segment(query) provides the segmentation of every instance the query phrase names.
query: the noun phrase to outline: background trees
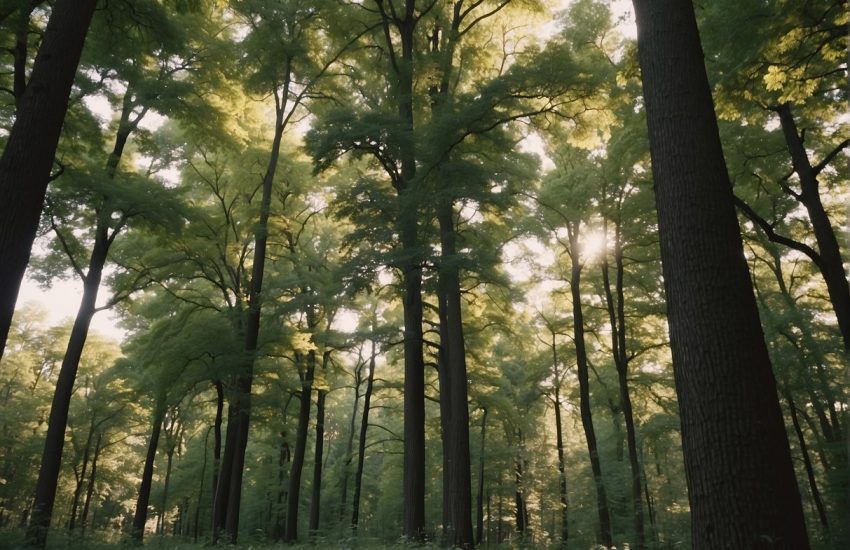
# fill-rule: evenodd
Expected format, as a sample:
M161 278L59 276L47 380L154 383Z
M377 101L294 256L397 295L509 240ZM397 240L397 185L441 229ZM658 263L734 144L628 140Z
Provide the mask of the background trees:
M841 289L847 290L840 228L846 221L846 121L842 118L845 16L838 2L741 7L754 32L735 32L724 1L697 10L709 75L702 79L692 18L686 12L688 49L665 47L647 54L645 41L678 36L659 31L663 16L642 27L639 45L604 3L582 0L555 14L541 3L512 1L182 2L105 3L96 13L71 94L30 276L47 285L67 274L86 283L77 323L52 321L34 305L20 304L0 366L0 535L17 545L29 526L35 545L149 539L332 544L355 537L364 545L394 544L402 536L456 546L519 544L529 547L758 545L766 532L775 544L804 548L803 520L815 548L843 548L847 542L847 406ZM59 2L0 2L4 45L0 81L8 96L0 108L0 141L11 144L26 79ZM683 102L691 93L661 93L691 71L682 85L700 84L703 131L694 122L667 127L656 119L660 98ZM42 485L55 493L52 518L41 516L34 467L46 439L65 448ZM96 311L112 307L122 319L121 346L86 329ZM48 437L51 395L60 386L68 421ZM693 53L692 62L656 77L664 53ZM714 170L684 170L697 164L711 151ZM708 86L714 91L719 127L709 108ZM779 479L752 485L773 471Z

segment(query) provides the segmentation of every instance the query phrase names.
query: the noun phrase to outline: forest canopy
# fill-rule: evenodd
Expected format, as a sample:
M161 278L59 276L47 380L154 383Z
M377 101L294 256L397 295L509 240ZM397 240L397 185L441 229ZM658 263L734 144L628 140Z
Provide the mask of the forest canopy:
M0 0L0 546L28 548L306 543L319 547L724 548L840 549L850 547L850 367L848 33L847 0L687 1L540 0ZM75 317L58 322L19 288L24 277L47 289L66 280L77 284ZM118 326L109 336L92 329L92 320L110 314Z

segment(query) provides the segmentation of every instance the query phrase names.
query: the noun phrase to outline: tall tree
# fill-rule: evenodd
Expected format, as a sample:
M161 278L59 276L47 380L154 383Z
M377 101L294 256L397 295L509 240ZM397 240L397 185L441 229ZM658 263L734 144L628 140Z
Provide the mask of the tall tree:
M54 6L25 91L18 101L17 115L0 160L0 263L0 358L3 353L21 281L28 262L36 232L73 82L97 0L59 0ZM43 502L51 501L35 510L38 528L32 533L31 542L36 546L43 546L52 508L52 498L45 498Z
M691 2L635 0L639 55L647 115L676 386L681 414L683 447L692 515L692 542L695 548L809 548L808 539L774 378L743 253L726 166L724 160L693 7Z

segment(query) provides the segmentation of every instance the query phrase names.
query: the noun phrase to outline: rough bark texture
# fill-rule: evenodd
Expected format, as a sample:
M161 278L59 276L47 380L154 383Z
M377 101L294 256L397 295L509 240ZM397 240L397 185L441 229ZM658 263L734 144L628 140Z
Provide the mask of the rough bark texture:
M72 85L86 36L97 0L58 0L55 4L33 67L29 83L18 102L17 116L0 160L0 358L4 350L19 289L30 254L37 228ZM38 547L44 544L45 532L30 541Z
M744 256L730 185L721 146L692 3L672 0L634 0L638 26L638 44L648 122L675 381L681 414L683 450L692 514L692 543L694 548L809 548L800 499L772 371Z

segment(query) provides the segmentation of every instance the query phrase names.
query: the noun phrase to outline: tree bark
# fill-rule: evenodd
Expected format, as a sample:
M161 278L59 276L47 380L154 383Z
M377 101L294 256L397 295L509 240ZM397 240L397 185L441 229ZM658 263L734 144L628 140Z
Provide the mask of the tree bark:
M36 233L53 162L66 112L71 88L97 0L58 0L54 6L25 91L18 104L17 115L0 160L0 358L2 358L21 281L23 277ZM50 518L48 511L42 507L27 539L32 546L43 547Z
M475 545L480 546L483 540L484 518L483 510L484 488L484 484L486 432L488 410L485 406L483 413L481 427L479 457L478 482L477 499L477 521L476 526ZM488 522L489 520L489 509L488 511Z
M131 533L131 537L138 542L141 543L143 539L145 526L147 520L148 508L150 497L154 464L162 426L165 415L165 407L161 405L157 405L154 414L151 437L150 438L140 486L139 490Z
M27 536L27 545L36 548L43 548L51 520L60 469L70 402L78 368L92 318L96 310L95 305L110 242L105 225L99 222L98 232L83 285L83 297L74 323L60 370L48 420L48 426L36 490L36 495Z
M317 397L316 438L314 457L314 468L310 510L309 527L310 536L314 536L319 532L320 518L321 490L322 473L324 450L324 432L325 410L325 400L327 392L324 390L317 390Z
M776 108L778 114L788 150L792 160L793 167L800 180L801 193L795 197L807 210L818 247L820 260L819 267L827 287L828 294L837 318L844 345L845 353L850 354L850 288L835 232L821 200L819 187L818 172L811 164L802 139L797 127L790 105L786 103Z
M448 428L444 444L446 448L443 467L447 474L449 485L444 484L443 490L448 493L443 502L449 506L449 523L446 527L447 542L455 547L469 548L475 544L471 520L472 505L471 500L470 450L469 435L468 389L463 328L459 269L457 265L456 234L454 224L454 210L450 199L444 198L437 207L441 246L438 291L442 296L438 303L443 310L440 315L441 323L447 325L441 334L445 360L441 367L446 371L441 384L441 404L448 397L448 409L441 408L441 413L450 415L445 424ZM442 393L444 380L450 390L447 396Z
M274 134L271 151L263 181L260 214L255 233L255 241L244 342L245 363L236 383L236 389L229 412L225 456L222 467L230 470L227 475L227 488L220 481L215 500L213 539L217 541L220 531L224 530L229 543L236 544L238 535L239 515L241 504L241 489L250 422L251 396L254 366L260 327L261 302L268 236L268 229L274 180L280 154L281 143L286 121L285 116L291 77L291 57L286 60L285 79L281 90L275 88L274 93L276 113ZM220 471L220 479L225 478Z
M692 3L669 0L634 0L638 30L638 46L648 123L675 380L681 415L683 451L692 515L692 543L694 548L810 548L772 369L765 344L743 250L728 174L723 156Z
M821 524L825 530L829 531L829 523L824 505L817 484L807 444L798 417L795 403L790 392L786 386L782 391L787 402L794 430L797 437L801 455L806 473L808 483L810 488L812 499L815 505L818 515Z
M362 488L362 481L365 461L366 441L370 409L370 405L373 389L376 364L376 348L374 340L371 341L371 354L369 364L369 370L364 398L363 411L360 430L358 440L358 451L357 466L355 474L354 487L354 492L352 502L352 517L351 524L353 530L356 530L359 522L359 511Z
M618 374L618 382L620 393L620 404L626 426L626 437L632 481L631 490L635 539L634 544L635 550L644 550L645 543L641 469L638 454L636 431L632 406L628 383L628 373L629 359L626 346L626 329L624 283L624 272L620 217L618 211L614 239L615 280L616 302L611 289L607 254L603 257L602 268L603 284L611 329L611 340L615 366ZM607 222L604 229L607 241Z
M311 403L312 385L316 364L315 352L311 350L308 354L306 368L301 377L302 386L299 403L299 411L295 445L290 472L284 542L293 543L297 541L298 535L298 516L300 500L301 476L305 460Z
M568 235L570 243L571 274L570 285L573 313L573 328L580 396L580 414L593 475L597 498L598 534L598 542L607 547L612 546L611 524L608 499L604 483L590 404L589 371L584 332L583 312L580 287L582 267L579 256L579 223L570 223Z
M88 514L93 496L97 472L98 459L102 450L102 442L103 432L99 432L96 442L91 467L83 508L79 520L81 527L82 534L84 535L86 530L88 518Z

